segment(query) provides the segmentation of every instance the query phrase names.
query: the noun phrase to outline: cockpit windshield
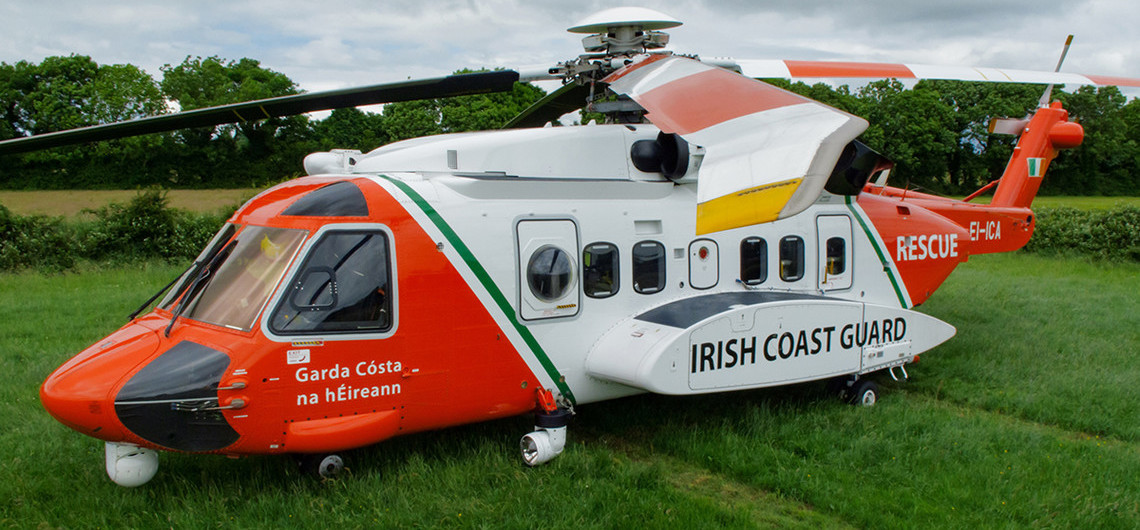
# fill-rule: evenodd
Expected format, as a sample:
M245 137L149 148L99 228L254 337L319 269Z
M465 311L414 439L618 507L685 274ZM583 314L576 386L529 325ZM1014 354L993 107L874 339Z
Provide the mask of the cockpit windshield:
M254 321L308 233L302 230L253 226L247 226L215 253L208 263L204 264L192 280L184 300L180 304L183 316L200 321L246 331L252 329Z

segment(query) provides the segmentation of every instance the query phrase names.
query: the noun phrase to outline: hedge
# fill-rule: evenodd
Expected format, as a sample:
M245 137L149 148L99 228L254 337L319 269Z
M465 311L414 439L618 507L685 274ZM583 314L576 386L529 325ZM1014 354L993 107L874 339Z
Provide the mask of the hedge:
M0 272L30 268L49 271L62 271L72 268L81 260L96 261L146 259L186 260L195 257L234 210L212 214L193 213L168 207L165 190L149 189L141 192L126 204L113 204L90 212L95 220L66 220L56 217L16 215L0 204ZM1099 260L1140 261L1140 208L1133 206L1118 206L1108 210L1079 210L1066 207L1037 209L1036 232L1023 251L1051 255L1077 255Z

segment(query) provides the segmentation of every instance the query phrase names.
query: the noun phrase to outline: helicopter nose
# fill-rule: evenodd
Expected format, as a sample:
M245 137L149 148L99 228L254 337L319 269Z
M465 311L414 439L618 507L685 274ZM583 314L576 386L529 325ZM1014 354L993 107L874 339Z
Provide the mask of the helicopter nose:
M122 424L135 435L160 446L181 451L200 452L219 450L236 442L240 436L228 423L221 410L244 407L244 400L235 399L223 407L219 402L218 391L221 379L230 362L230 357L224 352L190 341L181 341L167 349L135 373L120 389L114 399L114 410Z
M124 434L120 425L116 420L112 391L124 375L153 354L159 345L159 340L155 331L134 322L81 352L52 373L41 386L40 395L41 401L47 411L60 422L78 432L110 441L122 441Z

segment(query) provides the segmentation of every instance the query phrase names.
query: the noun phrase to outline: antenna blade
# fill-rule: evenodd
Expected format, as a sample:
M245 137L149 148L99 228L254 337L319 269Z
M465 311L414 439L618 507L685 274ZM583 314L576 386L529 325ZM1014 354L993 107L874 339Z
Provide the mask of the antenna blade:
M448 97L510 90L520 76L514 70L452 75L444 77L382 84L346 89L294 95L192 110L184 112L0 141L0 155L27 152L54 147L197 127L201 127L258 120L347 107L403 101Z

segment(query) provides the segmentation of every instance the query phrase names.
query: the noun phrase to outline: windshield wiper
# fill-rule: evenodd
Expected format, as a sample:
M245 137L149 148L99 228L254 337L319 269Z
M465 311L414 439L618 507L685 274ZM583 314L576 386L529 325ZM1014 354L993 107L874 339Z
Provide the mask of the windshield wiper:
M199 292L201 287L203 287L213 271L227 258L236 244L236 240L230 242L212 257L207 266L201 268L194 279L189 285L184 296L179 301L172 313L171 319L164 331L165 336L168 337L175 323L185 309L189 306L190 302Z
M132 321L154 301L174 285L178 280L182 278L185 273L175 276L173 280L163 287L140 306L133 312L129 314L128 321ZM197 267L199 265L196 261L191 268Z

